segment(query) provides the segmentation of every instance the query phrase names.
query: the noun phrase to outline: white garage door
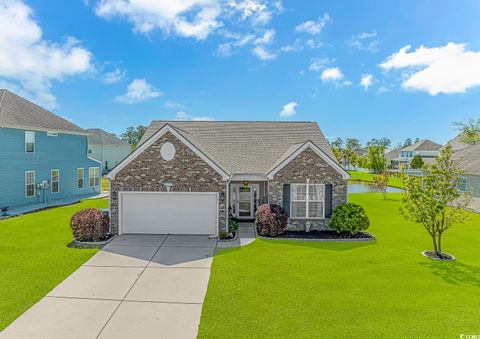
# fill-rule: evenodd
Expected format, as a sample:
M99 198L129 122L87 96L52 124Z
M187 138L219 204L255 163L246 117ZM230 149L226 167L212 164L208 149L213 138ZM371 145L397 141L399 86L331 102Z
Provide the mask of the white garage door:
M119 204L120 232L125 233L158 234L188 234L209 235L216 234L218 213L217 210L217 193L191 192L121 192Z

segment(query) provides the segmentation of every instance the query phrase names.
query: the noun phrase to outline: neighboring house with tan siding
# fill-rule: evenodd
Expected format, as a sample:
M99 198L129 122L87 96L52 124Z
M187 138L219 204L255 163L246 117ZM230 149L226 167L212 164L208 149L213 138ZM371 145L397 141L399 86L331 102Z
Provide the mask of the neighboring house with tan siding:
M464 172L459 188L463 191L467 191L472 190L474 197L480 198L480 143L473 145L469 145L462 143L459 135L448 143L452 145L453 155L453 159L459 162L461 168Z
M102 163L102 173L107 173L110 171L119 163L131 153L131 145L118 138L116 135L97 128L85 129L89 133L88 142L88 148L89 156L98 160Z
M260 204L269 202L283 206L289 215L288 228L295 230L326 228L334 207L347 201L347 182L350 176L338 163L326 139L315 122L206 122L154 121L149 127L137 148L130 155L108 174L110 189L111 229L115 233L184 234L203 234L218 235L219 231L225 231L229 218L252 221Z

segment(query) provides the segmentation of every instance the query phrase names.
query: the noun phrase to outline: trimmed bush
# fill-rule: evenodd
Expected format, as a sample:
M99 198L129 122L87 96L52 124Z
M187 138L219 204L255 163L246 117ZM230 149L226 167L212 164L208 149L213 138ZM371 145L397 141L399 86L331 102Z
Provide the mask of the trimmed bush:
M73 235L77 241L93 242L100 241L106 239L109 232L109 219L108 215L97 209L85 209L74 214L71 219L70 224L72 231Z
M265 236L275 237L283 233L287 227L287 223L288 217L283 207L275 204L264 204L257 209L255 222L258 234Z
M370 222L368 217L363 207L357 204L351 203L345 203L347 204L342 204L336 207L334 211L331 219L329 225L333 229L340 233L354 235L361 231L368 229Z

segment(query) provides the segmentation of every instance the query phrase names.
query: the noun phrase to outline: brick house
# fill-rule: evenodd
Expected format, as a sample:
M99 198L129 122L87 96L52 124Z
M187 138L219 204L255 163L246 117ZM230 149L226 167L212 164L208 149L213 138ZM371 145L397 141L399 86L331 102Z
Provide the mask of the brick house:
M199 234L218 235L219 231L225 230L229 218L252 220L258 207L264 203L274 203L283 206L289 215L288 228L294 230L326 228L333 209L347 200L347 183L349 175L338 163L327 141L316 123L312 122L231 122L153 121L136 149L107 176L110 181L110 198L111 228L113 233L180 234Z

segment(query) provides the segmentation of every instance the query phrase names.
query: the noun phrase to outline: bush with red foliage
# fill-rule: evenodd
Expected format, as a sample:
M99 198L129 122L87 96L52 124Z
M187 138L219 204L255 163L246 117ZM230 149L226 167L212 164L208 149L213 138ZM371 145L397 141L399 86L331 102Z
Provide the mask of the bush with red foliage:
M267 236L274 237L279 235L283 233L287 226L288 217L284 208L278 205L274 204L264 204L259 207L256 213L256 219L255 221L258 234L263 236Z
M74 214L71 219L70 224L74 238L78 241L93 242L101 241L106 239L108 235L109 231L109 219L108 215L101 211L97 209L85 209Z

